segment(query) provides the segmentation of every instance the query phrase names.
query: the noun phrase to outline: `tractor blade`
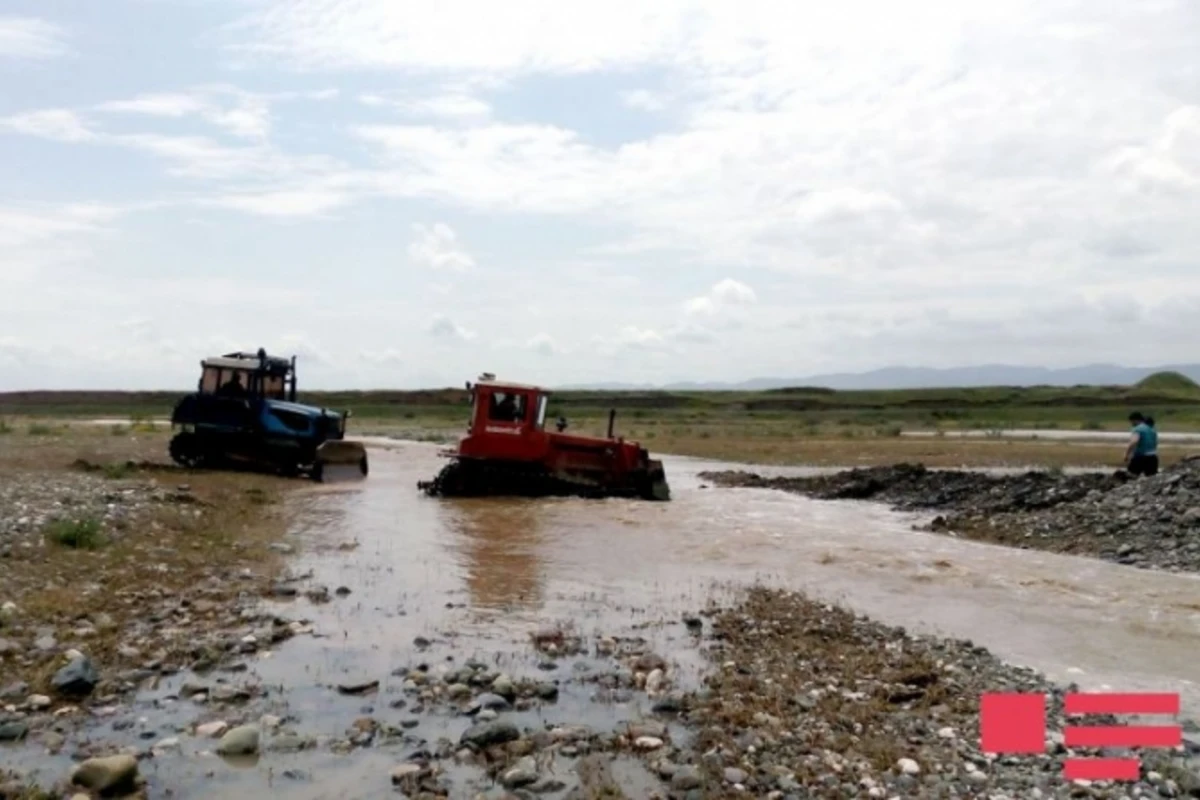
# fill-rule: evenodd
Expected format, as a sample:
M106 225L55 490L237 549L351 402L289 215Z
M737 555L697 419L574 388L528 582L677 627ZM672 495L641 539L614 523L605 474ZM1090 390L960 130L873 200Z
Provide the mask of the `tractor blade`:
M661 461L657 460L650 460L648 463L648 470L650 482L650 491L648 499L660 501L670 501L670 491L665 474L665 470Z
M312 477L319 482L337 482L364 479L368 473L368 456L365 446L358 442L342 440L329 440L318 447Z

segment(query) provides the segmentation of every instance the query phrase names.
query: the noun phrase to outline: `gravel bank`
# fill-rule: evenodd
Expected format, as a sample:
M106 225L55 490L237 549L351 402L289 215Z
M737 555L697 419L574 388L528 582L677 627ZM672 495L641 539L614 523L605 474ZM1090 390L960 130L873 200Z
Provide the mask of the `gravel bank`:
M1125 564L1178 572L1200 572L1200 457L1186 458L1152 478L1135 479L1125 473L1069 475L1053 471L1034 471L1012 476L992 476L968 471L930 470L911 464L851 470L828 476L800 478L767 478L747 472L705 473L700 477L722 486L782 489L822 499L860 499L886 502L901 510L934 510L942 512L924 529L1020 547L1091 556Z
M695 739L656 767L670 778L682 797L846 798L850 797L1005 798L1071 797L1200 796L1199 764L1186 753L1143 752L1142 780L1134 784L1068 784L1060 778L1063 760L1071 755L1095 755L1097 751L1069 751L1063 745L1062 688L1052 686L1034 672L1006 665L970 642L914 637L900 629L883 626L793 593L755 587L740 606L712 612L708 653L715 666L704 689L688 697L687 723L698 731ZM1046 756L995 757L979 752L979 694L990 691L1046 692L1049 696Z

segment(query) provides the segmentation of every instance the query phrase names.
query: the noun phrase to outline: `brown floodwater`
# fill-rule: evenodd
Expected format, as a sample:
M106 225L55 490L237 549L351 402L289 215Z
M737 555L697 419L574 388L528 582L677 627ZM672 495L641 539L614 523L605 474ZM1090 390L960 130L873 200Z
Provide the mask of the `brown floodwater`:
M1185 716L1200 717L1200 580L1074 557L1008 549L911 530L924 515L900 514L874 503L814 500L773 490L705 488L696 473L729 466L688 458L665 458L674 500L663 504L621 500L442 500L423 497L415 482L432 476L441 465L435 445L372 439L371 475L363 482L307 488L298 494L292 572L350 595L317 606L302 598L269 604L285 616L312 620L317 636L298 636L254 663L249 674L272 691L255 712L283 716L289 729L321 741L341 737L356 718L369 714L394 725L412 714L388 707L403 680L392 671L424 662L435 670L476 658L512 674L562 682L560 700L539 710L504 715L520 725L583 723L605 729L648 712L644 694L615 702L593 702L594 687L568 680L601 666L586 657L560 659L554 669L543 669L528 642L529 632L552 625L570 626L583 635L640 635L671 662L685 687L699 675L700 657L679 617L752 581L800 589L911 630L968 638L1006 658L1091 690L1181 692ZM407 745L336 754L327 747L300 753L267 752L251 763L232 764L205 752L214 744L175 731L207 715L203 708L169 700L185 675L137 698L130 729L97 728L91 736L125 746L178 734L182 751L142 762L152 786L172 789L174 798L235 797L268 790L291 799L392 797L388 772L421 744L456 738L469 722L465 717L422 714ZM644 796L654 781L633 761L617 770L632 796ZM451 769L457 796L470 796L491 786L479 772ZM47 761L29 747L12 753L20 765L65 774L65 757ZM379 693L371 698L338 695L335 684L379 679ZM416 648L415 637L431 640L429 648Z

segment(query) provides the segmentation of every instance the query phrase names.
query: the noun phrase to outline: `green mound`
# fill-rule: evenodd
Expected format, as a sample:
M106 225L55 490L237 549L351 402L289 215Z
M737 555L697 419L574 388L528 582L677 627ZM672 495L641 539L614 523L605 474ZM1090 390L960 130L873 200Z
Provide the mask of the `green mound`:
M1135 385L1136 389L1162 391L1180 391L1189 392L1200 391L1200 385L1184 374L1174 371L1164 371L1151 374L1144 378Z

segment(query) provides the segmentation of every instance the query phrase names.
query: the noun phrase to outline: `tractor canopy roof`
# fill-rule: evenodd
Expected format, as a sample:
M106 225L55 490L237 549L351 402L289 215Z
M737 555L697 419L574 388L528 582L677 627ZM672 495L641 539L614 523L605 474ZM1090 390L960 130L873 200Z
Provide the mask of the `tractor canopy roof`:
M234 370L250 370L255 371L261 369L273 375L287 375L292 369L292 360L285 358L267 356L265 352L261 350L257 353L236 352L204 359L201 364L204 369L209 367Z
M550 394L549 390L533 385L498 380L494 379L481 380L477 381L473 386L500 391L510 390L522 392L539 392L545 394Z

